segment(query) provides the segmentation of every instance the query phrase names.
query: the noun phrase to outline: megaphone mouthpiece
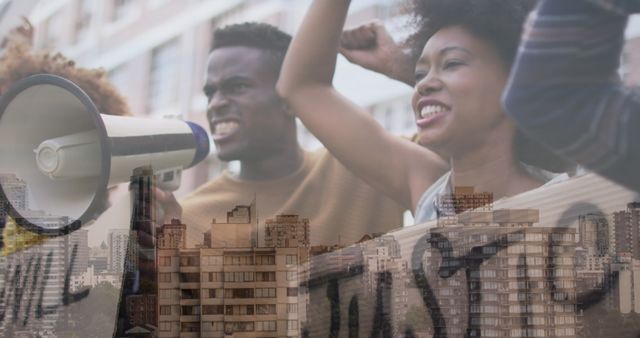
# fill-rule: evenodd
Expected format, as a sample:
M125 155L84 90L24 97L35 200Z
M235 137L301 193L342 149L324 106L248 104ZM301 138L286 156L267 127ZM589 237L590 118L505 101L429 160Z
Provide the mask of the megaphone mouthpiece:
M97 133L94 129L90 131L82 132L43 141L34 151L36 155L36 162L38 167L42 173L53 179L87 177L96 177L100 175L100 145Z

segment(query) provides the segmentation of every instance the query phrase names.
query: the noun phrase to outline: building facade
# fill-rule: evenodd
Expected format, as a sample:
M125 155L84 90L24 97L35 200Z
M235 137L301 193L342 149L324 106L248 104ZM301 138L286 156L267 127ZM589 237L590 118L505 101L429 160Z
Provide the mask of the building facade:
M252 233L256 226L250 206L239 206L229 213L227 219L236 223L214 223L206 241L197 248L185 248L185 226L176 220L171 224L163 226L158 235L158 337L299 337L306 320L306 307L305 292L300 289L300 280L304 279L304 270L300 268L308 259L308 221L292 215L280 216L267 222L272 229L287 227L287 233L281 233L275 230L264 234L264 241L271 246L256 246ZM291 226L300 226L306 229L289 232Z

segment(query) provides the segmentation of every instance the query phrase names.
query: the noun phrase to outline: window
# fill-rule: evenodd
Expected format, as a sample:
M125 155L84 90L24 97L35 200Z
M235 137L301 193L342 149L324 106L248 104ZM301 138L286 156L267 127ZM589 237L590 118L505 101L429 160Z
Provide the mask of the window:
M160 311L160 315L171 315L171 306L169 305L161 305L159 309Z
M204 273L202 274L202 278L204 282L218 282L222 281L222 272L207 272L209 273Z
M526 233L526 241L529 242L536 242L543 241L544 239L542 234L538 233Z
M94 0L81 0L79 3L76 23L75 38L76 42L80 41L85 39L89 30L91 22L92 16L92 8L94 4Z
M180 273L179 275L180 279L179 277L181 283L195 283L200 282L200 274L196 272L194 273Z
M162 266L171 266L171 256L160 256L159 259L159 265Z
M253 315L254 313L254 306L252 305L227 305L225 308L225 315Z
M200 315L200 306L196 305L195 306L191 305L187 306L182 306L181 309L181 315L185 316L188 315Z
M181 325L181 332L199 332L200 330L200 323L198 322L182 322Z
M170 283L171 281L171 273L159 273L158 277L159 281L159 282Z
M159 330L162 331L171 331L171 322L167 322L161 321L159 324Z
M207 292L208 298L222 298L223 294L223 289L208 289L208 294Z
M244 255L240 255L238 256L224 256L224 264L227 265L252 265L253 263L253 258L252 256Z
M186 299L196 299L200 298L200 296L199 289L181 289L181 298Z
M249 288L237 288L233 289L225 289L224 292L224 297L227 298L254 298L254 290Z
M223 261L222 256L203 256L202 259L202 265L210 265L208 266L222 265Z
M149 83L148 111L153 112L165 108L174 104L177 99L178 87L179 80L178 77L179 73L177 68L179 64L179 44L177 38L153 50L152 55Z
M212 321L214 322L204 322L202 323L202 327L203 331L209 331L207 332L216 331L222 331L224 326L223 323L223 322L216 321Z
M256 307L256 314L260 315L263 314L276 314L276 305L274 304L257 304Z
M254 281L254 273L252 272L225 272L224 275L224 281L227 282L247 282Z
M296 303L291 303L287 304L287 312L288 314L297 313L298 311L298 304Z
M275 256L273 255L257 255L256 258L256 265L274 265L275 263Z
M255 324L255 330L258 331L276 331L276 321L256 321Z
M202 311L203 315L222 315L223 313L223 305L203 305Z
M524 235L523 233L509 233L507 236L507 240L510 242L517 242L524 241L525 236Z
M296 320L288 320L287 323L287 329L290 330L297 330L298 328L298 321Z
M293 281L297 280L297 272L295 271L287 271L286 274L286 280L289 281Z
M494 254L498 251L497 250L496 246L486 246L482 248L483 253L486 254Z
M183 266L193 266L197 267L200 265L199 262L199 257L197 256L184 256L180 257L180 265Z
M297 264L297 256L295 255L286 255L286 264L288 265L292 265Z
M163 299L167 299L171 298L171 289L160 289L159 292L159 298Z
M248 321L246 322L226 322L224 327L225 331L234 332L250 332L254 331L254 322L252 321Z
M114 0L113 5L113 11L112 20L117 21L128 16L132 14L134 2L134 0Z
M256 281L276 281L276 276L275 272L256 272Z
M256 298L275 298L276 296L276 289L274 288L256 288L255 291Z

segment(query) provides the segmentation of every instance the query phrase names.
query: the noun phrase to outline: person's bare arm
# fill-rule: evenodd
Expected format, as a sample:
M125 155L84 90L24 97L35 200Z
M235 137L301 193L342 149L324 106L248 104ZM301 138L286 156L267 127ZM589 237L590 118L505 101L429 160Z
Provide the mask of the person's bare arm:
M415 83L414 70L414 61L410 54L394 41L392 37L381 22L377 20L351 29L344 30L341 37L339 49L340 53L348 60L353 63L401 82L413 87Z
M287 101L306 126L346 167L377 189L403 205L414 209L421 195L446 169L445 163L439 156L416 144L406 141L387 132L363 109L357 106L341 95L332 87L332 83L341 31L349 5L349 0L317 0L312 3L301 26L288 51L277 87L279 92Z

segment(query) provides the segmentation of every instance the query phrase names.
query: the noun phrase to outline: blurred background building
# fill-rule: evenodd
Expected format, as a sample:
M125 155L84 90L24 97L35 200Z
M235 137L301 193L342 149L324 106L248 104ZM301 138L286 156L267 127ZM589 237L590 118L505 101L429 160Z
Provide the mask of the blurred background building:
M206 100L202 89L207 58L214 29L229 24L250 21L258 21L272 24L291 34L299 24L310 1L305 0L51 0L40 1L28 17L35 27L35 49L61 52L82 66L104 68L112 81L126 98L134 114L140 116L182 118L207 126L205 114ZM394 133L408 135L415 133L409 98L412 89L350 64L340 57L335 82L337 88L370 111L381 124ZM407 7L397 0L357 0L352 6L348 26L355 25L375 19L382 19L397 39L401 40L408 35L410 26L405 13ZM219 173L225 166L213 154L196 168L185 173L179 195L183 195ZM300 125L299 138L304 149L320 148L319 142Z
M202 92L206 62L213 30L224 25L247 21L257 21L270 23L291 34L298 26L310 1L305 0L76 0L20 1L0 0L0 15L8 6L28 8L27 3L37 3L27 16L36 28L35 49L59 51L83 66L104 68L112 81L126 98L134 113L139 116L183 118L207 126L205 117L206 99ZM414 133L415 127L409 99L411 88L350 64L340 56L334 83L339 90L367 109L387 129L397 134L410 135ZM382 19L397 41L403 40L411 31L408 9L409 0L354 0L347 25L352 26L374 19ZM623 54L620 73L628 84L637 85L640 81L640 18L632 15L627 32L627 45ZM227 164L220 163L213 152L208 159L185 173L178 196L182 196L219 173ZM300 125L299 138L304 148L313 149L320 147L319 142ZM13 16L2 21L3 26L18 20ZM231 170L238 166L230 163Z

